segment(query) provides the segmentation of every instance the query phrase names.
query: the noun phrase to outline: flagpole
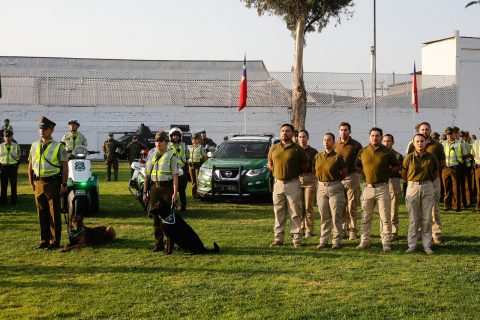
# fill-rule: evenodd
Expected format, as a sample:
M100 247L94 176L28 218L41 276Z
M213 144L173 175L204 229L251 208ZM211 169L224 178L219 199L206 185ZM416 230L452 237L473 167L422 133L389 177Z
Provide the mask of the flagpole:
M246 108L244 108L244 133L247 134L247 119L246 112Z

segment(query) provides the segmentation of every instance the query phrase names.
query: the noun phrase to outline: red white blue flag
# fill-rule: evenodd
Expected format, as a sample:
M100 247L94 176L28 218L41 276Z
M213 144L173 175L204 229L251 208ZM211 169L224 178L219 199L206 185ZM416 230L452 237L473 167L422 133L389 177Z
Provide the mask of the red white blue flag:
M239 100L238 107L238 111L240 111L244 108L246 107L247 99L247 79L246 60L246 55L244 56L243 73L241 78L240 87Z
M412 102L411 102L414 107L416 113L418 113L418 100L417 85L416 70L415 61L414 63L413 77L412 84Z

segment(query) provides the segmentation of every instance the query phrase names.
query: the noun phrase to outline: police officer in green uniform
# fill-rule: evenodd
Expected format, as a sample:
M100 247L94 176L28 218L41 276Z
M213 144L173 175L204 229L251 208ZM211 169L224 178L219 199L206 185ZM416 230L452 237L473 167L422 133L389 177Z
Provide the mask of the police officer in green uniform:
M4 123L0 128L1 133L2 132L7 130L13 133L13 128L10 124L10 120L5 118Z
M186 197L187 177L186 173L187 167L187 163L189 156L186 144L181 141L182 137L182 132L179 128L175 127L169 131L170 142L169 143L169 147L177 156L178 163L180 171L179 169L178 185L179 195L180 199L181 207L180 211L185 212L187 203Z
M114 139L114 136L112 132L108 132L108 139L103 143L104 158L107 165L107 181L111 181L111 170L113 165L114 175L114 180L117 181L118 179L118 160L116 152L115 153L116 149L121 147L121 145L118 141Z
M63 144L52 139L52 134L56 124L45 117L41 117L39 121L39 128L40 140L32 143L29 156L29 163L28 168L29 182L34 192L36 205L40 223L40 244L35 247L35 249L41 249L54 250L59 248L61 235L61 218L60 205L61 194L65 193L67 189L66 183L68 175L67 154Z
M13 132L6 130L2 132L3 134L4 143L0 144L0 168L1 191L0 204L7 204L7 194L8 184L10 181L11 193L10 203L14 205L17 203L17 178L19 162L21 154L20 149L17 143L13 142Z
M204 148L200 143L201 133L197 132L192 138L192 143L194 144L188 146L189 156L188 162L189 170L192 186L192 196L194 199L198 198L197 191L197 181L199 173L200 168L203 162L207 160L206 152Z
M156 133L155 138L155 151L151 153L147 161L146 168L146 173L143 196L143 201L150 206L150 208L154 207L161 197L170 206L176 203L176 195L178 191L178 159L174 151L168 149L168 136L166 132L161 131ZM161 219L157 216L153 217L154 223L155 247L152 252L158 252L164 250L164 236L161 230Z
M86 148L88 145L87 140L83 134L79 132L78 131L78 127L79 129L80 125L78 121L74 119L70 119L68 123L70 131L70 132L65 134L62 138L62 141L65 145L66 150L69 155L69 160L72 156L71 157L71 153L75 147L79 146L83 146Z
M128 161L131 168L131 165L135 160L140 158L140 154L141 150L148 149L148 147L138 141L138 136L134 135L131 142L127 144L126 149L125 147L125 152L127 156ZM133 174L134 170L135 169L131 169L131 175Z

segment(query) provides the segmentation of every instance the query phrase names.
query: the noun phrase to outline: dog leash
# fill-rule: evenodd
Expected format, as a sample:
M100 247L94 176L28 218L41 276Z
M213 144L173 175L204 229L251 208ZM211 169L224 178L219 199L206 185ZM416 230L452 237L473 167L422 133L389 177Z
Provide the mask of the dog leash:
M173 205L172 204L170 214L164 219L160 217L161 221L165 223L166 224L171 224L169 225L175 224L176 219L175 218L175 210Z

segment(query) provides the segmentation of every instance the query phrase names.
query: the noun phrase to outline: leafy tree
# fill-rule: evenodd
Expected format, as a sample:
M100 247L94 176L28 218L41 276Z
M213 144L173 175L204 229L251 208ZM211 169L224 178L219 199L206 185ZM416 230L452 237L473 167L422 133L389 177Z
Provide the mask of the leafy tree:
M469 7L470 6L475 4L479 4L480 6L480 0L476 0L478 1L472 1L467 4L466 4L465 8Z
M309 32L317 31L321 32L333 19L338 25L341 21L340 16L343 14L348 17L352 17L353 0L240 0L244 2L248 8L256 8L259 16L264 14L275 15L282 17L295 40L295 51L293 71L292 106L292 123L296 129L305 129L305 124L307 97L303 77L303 50L305 45L305 35Z

